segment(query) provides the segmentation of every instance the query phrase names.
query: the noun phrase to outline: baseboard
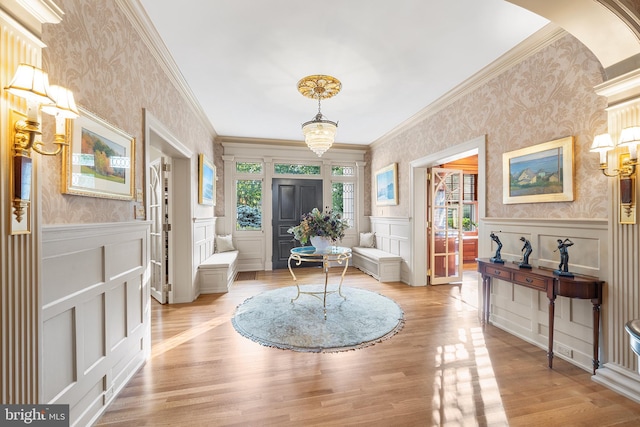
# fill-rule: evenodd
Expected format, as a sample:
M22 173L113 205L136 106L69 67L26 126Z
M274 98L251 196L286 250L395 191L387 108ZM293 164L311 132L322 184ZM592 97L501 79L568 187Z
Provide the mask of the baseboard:
M640 403L640 374L638 374L616 365L608 363L596 371L596 375L592 376L592 380L636 402Z

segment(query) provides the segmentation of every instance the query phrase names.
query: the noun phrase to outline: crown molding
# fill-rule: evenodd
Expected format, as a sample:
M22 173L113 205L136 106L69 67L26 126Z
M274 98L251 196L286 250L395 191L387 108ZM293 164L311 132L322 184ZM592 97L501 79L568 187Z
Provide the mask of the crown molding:
M60 7L52 0L3 0L0 9L10 16L23 27L27 29L34 35L39 38L42 36L42 24L57 24L62 21L64 13Z
M618 107L630 101L637 102L638 97L640 97L640 68L620 76L616 77L595 86L595 90L598 95L607 97L608 104L608 108L614 106Z
M161 38L139 0L116 0L116 3L129 20L133 27L163 70L173 85L178 91L205 127L215 136L217 134L210 121L196 97L187 83L165 44Z
M225 145L238 143L239 144L254 144L262 146L287 147L296 149L301 148L305 150L309 150L304 141L279 139L256 138L246 137L222 136L218 136L214 142ZM356 144L333 143L329 150L344 150L367 151L370 147L366 145Z
M390 131L370 144L371 149L380 145L437 113L458 100L466 96L513 67L568 34L565 30L555 24L549 23L541 29L466 80L461 83L413 116L406 120Z

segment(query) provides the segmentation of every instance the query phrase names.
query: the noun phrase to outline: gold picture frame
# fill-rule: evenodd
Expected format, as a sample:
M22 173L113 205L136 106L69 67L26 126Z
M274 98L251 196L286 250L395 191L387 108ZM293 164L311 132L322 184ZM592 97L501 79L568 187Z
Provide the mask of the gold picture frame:
M381 206L398 205L398 188L397 167L397 163L393 163L379 170L375 174L375 183L376 205Z
M78 107L80 115L76 120L67 120L67 140L70 144L63 150L62 187L62 193L84 196L125 200L134 200L135 164L135 138L84 108Z
M215 195L216 191L215 184L215 167L211 161L203 154L199 154L199 204L214 206L215 204Z
M573 136L569 136L530 147L509 152L503 154L503 204L574 201L574 157L573 152L574 140Z

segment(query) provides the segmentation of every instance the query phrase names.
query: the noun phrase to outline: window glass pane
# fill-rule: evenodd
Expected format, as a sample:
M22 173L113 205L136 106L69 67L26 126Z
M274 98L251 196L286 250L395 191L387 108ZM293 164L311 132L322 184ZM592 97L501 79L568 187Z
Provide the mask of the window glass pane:
M262 180L238 180L236 183L236 192L237 196L236 207L236 230L262 230L262 213L261 209L262 197Z
M347 220L350 227L354 227L355 221L355 183L342 183L334 182L332 185L332 210L337 213L341 214L342 218Z
M333 166L332 169L332 176L355 176L355 168L351 166Z
M477 203L464 203L463 206L463 221L462 219L463 227L463 231L476 231L477 227L476 214Z
M274 164L274 174L284 174L307 175L320 175L321 171L321 167L312 165L290 164Z
M474 201L477 199L476 192L476 175L466 174L464 176L464 201Z
M460 185L459 180L459 174L451 174L446 177L446 184L449 197L453 200L458 200L459 198Z
M262 163L239 162L237 162L236 165L236 172L241 173L261 174L262 172Z

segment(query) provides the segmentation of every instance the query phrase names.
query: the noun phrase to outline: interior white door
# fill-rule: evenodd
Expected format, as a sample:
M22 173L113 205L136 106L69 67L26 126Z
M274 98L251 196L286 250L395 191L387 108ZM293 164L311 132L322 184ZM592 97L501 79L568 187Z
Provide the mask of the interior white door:
M454 169L432 168L429 174L429 217L428 224L429 246L429 283L435 285L462 281L463 265L463 234L462 219L463 193L462 189L463 183L463 171Z
M167 303L169 286L168 255L169 234L170 228L169 222L168 197L168 177L166 176L168 167L164 156L152 161L149 170L150 177L149 182L149 220L151 221L150 244L150 259L151 265L150 284L151 296L162 304Z

